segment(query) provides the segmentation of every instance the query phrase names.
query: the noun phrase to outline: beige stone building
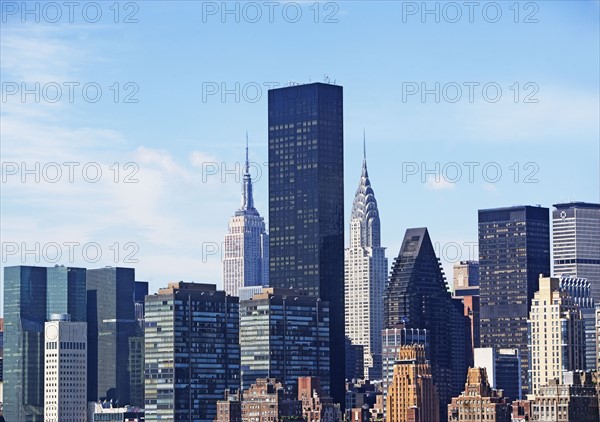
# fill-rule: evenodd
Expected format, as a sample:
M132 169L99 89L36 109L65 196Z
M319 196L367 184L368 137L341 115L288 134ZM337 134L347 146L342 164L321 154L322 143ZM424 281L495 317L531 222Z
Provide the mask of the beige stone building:
M439 409L439 399L433 382L430 364L425 359L425 350L422 344L414 344L409 346L403 346L400 350L398 359L394 366L393 382L388 386L386 418L387 422L439 422L440 418Z

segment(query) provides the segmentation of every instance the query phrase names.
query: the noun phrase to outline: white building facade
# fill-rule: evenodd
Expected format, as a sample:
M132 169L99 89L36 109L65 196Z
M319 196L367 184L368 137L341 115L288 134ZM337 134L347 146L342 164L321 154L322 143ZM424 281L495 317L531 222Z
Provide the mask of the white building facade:
M268 286L269 263L268 246L269 241L264 220L254 207L251 177L249 171L248 148L246 145L246 159L244 170L242 189L242 199L241 206L229 220L228 233L225 237L224 245L223 274L223 285L226 292L233 296L239 296L239 288L253 286Z
M51 314L51 321L45 323L45 341L44 420L48 422L85 422L87 418L87 322L71 322L69 314Z
M382 379L382 340L383 318L383 296L388 269L387 259L385 255L385 248L381 247L380 230L380 220L377 204L367 172L366 157L364 157L359 185L353 203L350 225L350 246L345 251L345 334L354 345L360 345L364 347L364 378L372 380Z

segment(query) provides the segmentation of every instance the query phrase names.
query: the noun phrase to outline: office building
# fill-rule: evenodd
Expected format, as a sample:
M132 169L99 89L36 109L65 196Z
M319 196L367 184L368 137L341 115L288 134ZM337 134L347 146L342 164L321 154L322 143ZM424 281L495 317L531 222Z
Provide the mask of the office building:
M585 347L585 369L589 371L596 370L597 342L595 322L595 303L590 293L590 283L585 279L566 277L560 277L559 289L567 291L574 303L580 310L584 325Z
M4 396L3 415L6 420L12 422L44 422L44 326L46 319L47 298L46 300L47 274L45 267L22 266L4 267L4 339L3 382Z
M492 389L502 390L505 397L512 401L519 400L521 396L522 387L520 381L521 366L520 361L520 353L518 349L501 349L495 350L492 348L476 348L474 351L474 367L478 367L486 369L487 378Z
M552 243L554 270L553 274L558 277L563 276L587 279L590 284L592 297L596 302L600 302L600 204L579 202L555 204L552 214L553 225L552 229L553 235Z
M596 366L598 368L600 368L600 304L596 304L595 309L596 331L596 342L597 340L596 349L596 359L597 357Z
M274 378L257 379L251 387L243 392L242 409L242 420L245 422L257 422L292 421L304 421L302 414L302 402L294 398L288 392L283 384Z
M88 401L112 400L115 405L122 406L130 404L131 377L129 371L130 347L130 338L142 336L140 328L135 317L134 291L135 287L135 277L134 268L108 267L96 269L88 269L86 273L87 296L88 348Z
M428 344L427 359L431 362L433 379L437 387L441 405L440 412L440 420L445 421L447 417L446 406L454 395L460 394L466 377L467 365L465 326L470 322L457 307L450 294L440 262L436 256L427 228L407 229L398 257L394 262L384 298L385 327L393 328L402 324L405 328L426 329Z
M487 378L486 368L481 368L476 367L469 368L464 392L459 396L452 399L452 403L448 405L448 421L463 421L467 420L493 422L511 422L511 407L509 401L503 396L503 392L491 388Z
M495 349L519 349L521 357L521 383L523 393L527 393L529 363L527 343L527 321L529 311L534 294L539 288L539 275L550 276L549 209L541 207L516 206L514 207L479 210L480 316L480 325L481 347L491 347Z
M530 390L533 394L537 394L541 386L548 384L550 379L560 379L564 371L584 370L585 364L585 348L584 326L580 311L567 291L559 289L559 278L541 277L539 281L540 289L534 296L528 322L529 329L530 379Z
M336 358L330 360L331 394L335 402L343 404L344 396L345 369L344 272L344 249L343 92L342 86L319 83L313 83L270 90L268 102L269 158L269 216L270 238L269 244L270 286L292 289L328 302L330 307L330 339L331 355Z
M46 320L50 320L50 316L54 314L69 314L72 322L85 322L87 318L86 312L87 306L86 281L86 268L71 268L57 265L55 266L46 268L47 274L47 298Z
M226 293L232 296L239 296L239 288L247 286L268 286L268 264L269 260L268 251L268 237L264 220L254 206L253 190L248 157L248 144L246 144L246 158L244 169L242 188L242 198L240 207L230 219L228 233L225 238L224 247L223 272L223 283Z
M298 295L296 292L284 289L265 288L262 293L240 303L240 328L241 374L242 386L245 391L260 378L275 378L285 384L293 395L297 395L297 381L299 377L308 376L320 378L320 384L326 394L330 392L329 375L330 366L329 331L330 310L329 304L316 297Z
M251 286L247 287L240 287L238 291L239 297L240 302L251 299L253 296L262 293L263 289L263 286Z
M345 372L347 380L351 380L364 379L364 346L352 344L350 338L346 336L345 341L345 349L346 367Z
M383 328L383 295L388 269L385 248L381 247L380 220L376 199L369 179L366 161L366 155L363 144L363 161L361 175L352 208L350 227L350 247L345 250L345 323L346 335L354 345L359 345L363 347L364 374L360 378L369 379L381 379L382 375L381 347L381 332Z
M541 386L532 403L532 420L540 422L600 422L597 388L593 383L591 372L564 372L562 376L562 382L558 379L550 379L547 385Z
M224 291L217 291L215 285L181 282L173 282L153 295L146 296L145 343L145 421L169 420L174 422L191 420L203 422L213 422L217 412L217 401L221 399L225 390L236 390L240 388L239 304L238 298L226 295Z
M114 406L108 401L101 402L92 402L88 403L88 422L145 422L144 410L133 406L126 406L118 407Z
M71 321L70 314L51 314L50 321L45 323L45 335L44 382L44 416L46 422L86 422L87 418L87 323Z
M402 346L394 368L393 382L389 386L387 399L386 422L440 422L439 400L433 378L431 368L425 357L425 350L423 345Z

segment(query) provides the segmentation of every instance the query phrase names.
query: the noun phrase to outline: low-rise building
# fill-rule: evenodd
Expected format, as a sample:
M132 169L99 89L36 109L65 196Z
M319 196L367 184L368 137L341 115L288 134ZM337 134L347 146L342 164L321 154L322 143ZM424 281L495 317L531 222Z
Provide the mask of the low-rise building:
M303 421L302 410L302 402L294 399L287 394L284 385L273 378L259 378L248 390L243 391L242 410L242 422L277 422L283 419L287 421Z
M320 382L319 378L311 377L300 377L298 380L298 398L302 403L302 411L305 421L310 422L335 422L343 420L339 404L333 403L333 399L323 394L320 386Z

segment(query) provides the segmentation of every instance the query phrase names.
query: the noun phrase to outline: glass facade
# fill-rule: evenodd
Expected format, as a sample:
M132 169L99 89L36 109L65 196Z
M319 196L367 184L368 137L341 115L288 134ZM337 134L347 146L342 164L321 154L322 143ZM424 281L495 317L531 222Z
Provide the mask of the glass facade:
M142 335L135 317L134 294L135 276L133 268L106 267L97 269L90 269L86 271L88 334L88 401L95 401L102 399L112 400L122 406L130 403L131 376L129 370L130 346L130 338Z
M527 324L528 314L534 294L539 288L539 274L550 275L550 232L548 208L527 206L514 207L484 210L479 210L479 252L480 274L480 323L481 347L519 349L521 361L521 383L524 395L528 393L528 373Z
M70 314L72 322L85 322L87 318L86 311L87 306L86 281L86 268L70 268L62 266L56 266L47 268L47 306L46 319L49 321L52 314Z
M401 327L427 330L428 348L428 357L431 361L433 381L437 388L440 400L440 421L447 420L446 406L453 396L459 395L463 388L467 369L467 360L465 346L467 340L465 328L470 322L456 306L450 294L440 262L436 256L430 237L426 228L407 229L398 257L395 259L384 295L384 319L387 328ZM457 353L458 349L464 352Z
M16 266L4 268L4 381L4 395L3 416L9 422L41 422L45 419L43 413L44 399L44 325L46 317L46 267Z
M275 378L281 381L293 392L297 393L297 377L307 376L320 377L323 390L328 394L330 390L329 377L330 364L329 331L330 306L318 298L281 294L275 290L275 294L268 291L240 304L240 336L242 387L246 390L260 378Z
M212 285L180 282L171 284L157 294L146 297L145 339L145 421L166 420L176 422L188 421L211 422L216 418L216 402L222 399L225 389L240 389L239 305L238 298L227 296Z
M344 403L345 360L344 297L344 247L343 124L343 90L341 86L319 83L296 85L269 91L268 107L269 155L269 270L270 286L299 290L329 302L331 314L330 345L332 357L330 370L331 382L331 394L335 402Z

